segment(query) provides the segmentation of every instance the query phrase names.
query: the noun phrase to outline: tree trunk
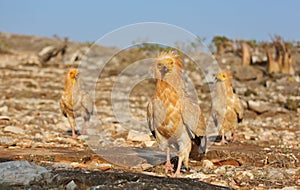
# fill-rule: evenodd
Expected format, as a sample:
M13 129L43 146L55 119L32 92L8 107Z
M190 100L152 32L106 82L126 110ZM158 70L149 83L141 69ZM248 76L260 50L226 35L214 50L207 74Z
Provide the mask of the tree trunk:
M223 44L218 44L217 47L217 55L223 55L224 51L224 47Z
M251 63L251 54L249 45L245 42L242 42L241 47L242 45L242 65L245 66L250 65Z
M278 62L274 60L271 52L269 48L269 47L266 46L265 48L267 56L267 60L268 58L267 62L268 64L267 69L268 73L276 73L280 72L280 66Z

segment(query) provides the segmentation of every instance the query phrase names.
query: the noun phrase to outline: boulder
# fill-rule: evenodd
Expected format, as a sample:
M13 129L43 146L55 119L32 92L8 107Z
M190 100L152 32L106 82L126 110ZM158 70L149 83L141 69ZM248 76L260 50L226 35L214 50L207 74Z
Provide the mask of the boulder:
M248 108L251 110L260 114L271 110L271 109L270 105L264 102L258 101L249 100L248 103Z
M240 81L244 81L259 80L262 78L263 74L263 72L262 71L257 69L252 66L237 66L233 68L233 74L234 78L235 78Z
M4 128L4 132L9 132L17 134L23 134L21 135L25 134L24 130L22 128L14 126L7 126Z

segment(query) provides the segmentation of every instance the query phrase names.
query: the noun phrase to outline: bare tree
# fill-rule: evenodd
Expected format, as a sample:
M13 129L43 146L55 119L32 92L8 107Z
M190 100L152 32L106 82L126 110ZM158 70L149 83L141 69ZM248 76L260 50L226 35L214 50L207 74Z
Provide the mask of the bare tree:
M276 35L272 38L271 36L276 52L276 56L275 59L278 63L279 64L281 73L285 73L287 74L294 75L295 73L293 66L293 60L291 52L291 48L289 43L285 42L281 36Z
M267 72L270 73L279 73L281 69L280 67L281 67L279 62L274 60L272 53L269 46L271 45L268 44L264 44L263 46L266 52L267 56L267 64L268 62L267 68Z
M229 39L224 36L215 36L212 41L216 48L216 54L218 55L222 55L226 52L231 51L232 53L233 49L233 44L232 40Z

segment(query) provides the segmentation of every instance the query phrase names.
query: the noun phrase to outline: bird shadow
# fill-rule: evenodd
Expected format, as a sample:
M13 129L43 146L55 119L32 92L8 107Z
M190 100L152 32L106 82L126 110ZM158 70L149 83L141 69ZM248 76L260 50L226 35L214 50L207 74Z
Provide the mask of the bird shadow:
M158 148L148 148L126 147L101 147L94 151L99 155L99 156L107 161L116 165L130 167L140 167L144 164L148 164L152 166L156 166L161 164L165 162L166 160L166 153L162 151ZM170 156L174 157L174 154Z

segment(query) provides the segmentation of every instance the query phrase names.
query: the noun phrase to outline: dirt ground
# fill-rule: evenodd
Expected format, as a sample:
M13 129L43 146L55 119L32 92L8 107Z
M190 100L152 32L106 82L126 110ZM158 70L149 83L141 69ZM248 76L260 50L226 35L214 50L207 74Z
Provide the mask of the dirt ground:
M90 129L94 135L86 136L80 135L78 139L73 139L70 134L69 124L60 111L59 100L64 84L64 74L67 68L78 65L85 51L91 45L68 42L66 51L61 55L56 55L49 60L42 62L38 54L44 47L51 46L57 47L64 43L62 40L0 33L0 158L0 162L15 160L27 160L48 168L56 178L52 178L51 182L33 182L31 186L37 188L46 187L57 189L64 188L72 179L76 184L78 189L100 186L94 189L108 189L112 187L121 189L152 189L156 188L169 189L222 189L220 186L236 189L282 189L288 187L295 189L300 188L300 78L299 53L294 54L294 66L297 74L293 76L280 74L272 75L266 74L266 64L257 64L242 68L240 58L231 54L218 58L220 67L230 69L234 76L233 87L244 103L245 114L243 122L239 124L237 133L238 141L224 145L210 145L206 154L202 155L192 153L190 161L191 170L183 171L182 179L173 179L165 176L163 169L165 156L146 127L146 109L147 103L153 92L154 88L153 80L147 78L131 89L128 100L123 95L129 90L123 85L116 100L115 109L122 110L124 105L117 102L129 101L130 115L135 117L136 123L127 120L119 121L116 117L112 99L113 87L119 79L125 84L131 84L130 81L139 77L135 74L125 74L120 77L120 72L134 61L154 56L150 53L141 52L134 48L122 51L106 64L97 81L95 89L95 104L98 114L93 118L94 126ZM210 112L210 96L209 85L201 80L203 76L188 63L185 65L198 93L199 103L207 118ZM117 50L100 46L95 47L90 62L105 60ZM133 139L129 137L130 132L137 135L148 140ZM137 67L134 71L143 72L143 68ZM176 164L176 156L171 161Z

